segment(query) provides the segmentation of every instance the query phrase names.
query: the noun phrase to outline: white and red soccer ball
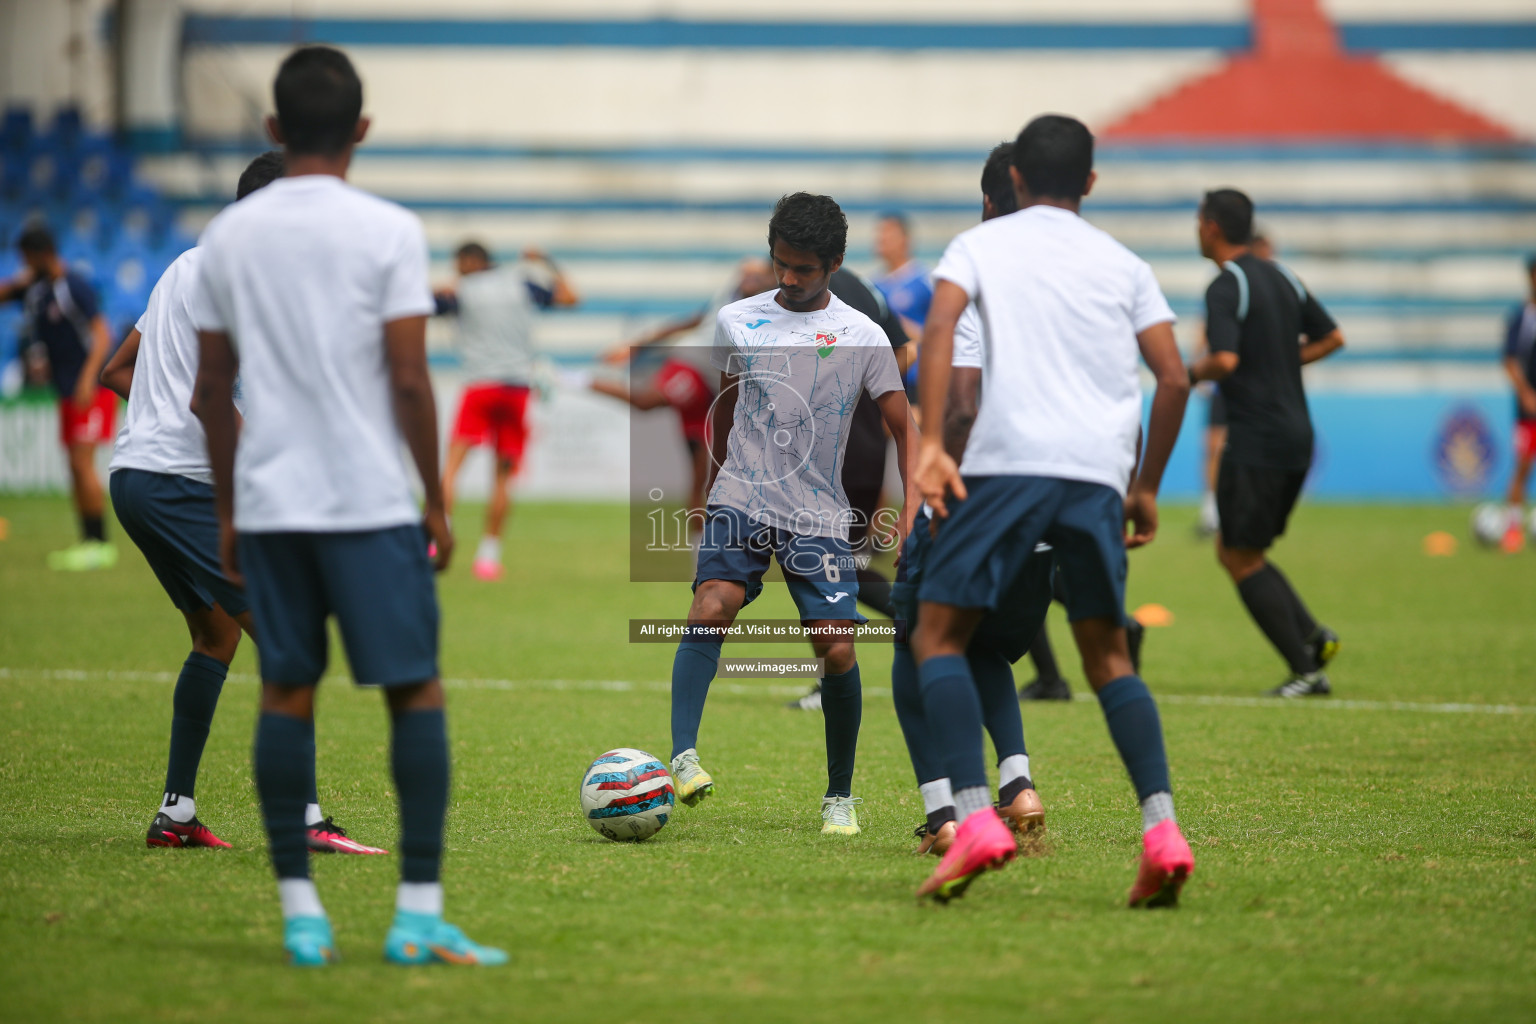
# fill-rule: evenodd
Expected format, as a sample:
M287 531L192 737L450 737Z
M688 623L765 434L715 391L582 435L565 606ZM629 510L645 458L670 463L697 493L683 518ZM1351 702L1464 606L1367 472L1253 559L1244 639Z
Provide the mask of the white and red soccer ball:
M619 748L605 753L594 761L587 770L581 784L581 803L583 815L592 828L610 840L623 842L637 842L647 839L666 825L675 807L675 790L666 764L647 753L633 748Z

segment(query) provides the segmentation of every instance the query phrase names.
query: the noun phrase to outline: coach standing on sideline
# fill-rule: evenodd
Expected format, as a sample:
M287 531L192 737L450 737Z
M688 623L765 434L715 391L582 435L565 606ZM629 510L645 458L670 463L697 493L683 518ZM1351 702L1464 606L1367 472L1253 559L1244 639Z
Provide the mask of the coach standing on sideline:
M1217 485L1218 522L1217 553L1252 617L1290 667L1291 677L1268 695L1287 698L1330 694L1330 685L1322 669L1338 651L1338 636L1315 620L1279 568L1266 559L1265 551L1283 534L1312 462L1314 435L1302 382L1301 368L1344 347L1343 335L1324 308L1291 271L1252 252L1254 205L1246 195L1230 188L1205 193L1197 218L1201 254L1222 269L1206 292L1208 354L1190 368L1191 382L1220 381L1228 412L1228 438L1220 463Z

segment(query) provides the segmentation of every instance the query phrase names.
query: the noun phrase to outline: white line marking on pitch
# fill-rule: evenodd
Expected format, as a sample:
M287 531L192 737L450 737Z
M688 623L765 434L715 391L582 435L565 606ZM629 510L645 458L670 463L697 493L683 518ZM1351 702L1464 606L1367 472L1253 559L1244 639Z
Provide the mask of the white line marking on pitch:
M1382 701L1329 698L1283 700L1278 698L1177 694L1155 694L1159 704L1265 708L1298 707L1345 710L1388 711L1427 713L1514 715L1536 714L1536 705ZM445 677L444 685L453 689L578 691L670 693L669 681L541 679L525 680ZM26 669L0 667L0 680L22 678L80 682L103 681L174 683L178 675L167 671ZM806 693L809 686L769 683L754 685L716 681L711 684L711 690L736 695L798 696ZM230 673L228 682L254 684L258 678L252 673ZM865 686L863 691L867 696L890 697L890 688ZM1096 701L1091 694L1077 694L1076 701L1087 703ZM345 674L335 674L326 678L345 683Z

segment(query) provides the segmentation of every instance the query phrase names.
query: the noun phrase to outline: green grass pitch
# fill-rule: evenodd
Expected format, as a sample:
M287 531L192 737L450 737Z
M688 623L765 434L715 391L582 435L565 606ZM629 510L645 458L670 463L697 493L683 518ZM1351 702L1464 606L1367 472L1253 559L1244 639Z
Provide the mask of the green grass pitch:
M468 573L468 541L441 588L455 773L445 873L450 919L515 956L503 970L395 969L380 962L397 867L394 858L317 858L314 870L345 960L322 972L282 966L279 916L250 775L254 657L243 647L212 731L197 796L201 816L236 847L225 852L147 850L142 839L161 788L173 678L188 647L179 619L130 542L117 569L85 577L49 573L43 554L71 540L72 521L62 500L0 498L9 538L0 542L0 1021L1071 1021L1532 1020L1536 996L1536 554L1505 557L1464 546L1453 558L1425 557L1419 541L1434 528L1464 534L1464 509L1304 506L1276 557L1322 617L1344 636L1331 703L1246 703L1283 674L1181 509L1169 509L1160 541L1132 557L1131 604L1163 603L1177 621L1149 634L1144 669L1162 704L1179 814L1199 864L1177 911L1132 913L1121 906L1139 847L1135 802L1093 702L1026 708L1026 731L1050 826L1042 854L985 877L952 906L919 905L911 894L933 864L910 853L921 811L888 695L888 650L861 650L867 697L856 786L865 833L851 840L820 837L821 717L783 709L782 683L719 684L709 704L701 746L718 794L638 847L604 842L578 816L577 783L589 760L617 744L667 754L670 647L627 644L628 618L684 614L686 586L628 583L622 509L598 506L526 506L512 520L505 582L484 585ZM349 686L339 654L321 698L318 738L321 801L360 840L394 846L395 815L380 697ZM791 617L782 587L771 587L753 615ZM1075 687L1083 689L1058 608L1052 626ZM737 653L798 654L793 648L741 648Z

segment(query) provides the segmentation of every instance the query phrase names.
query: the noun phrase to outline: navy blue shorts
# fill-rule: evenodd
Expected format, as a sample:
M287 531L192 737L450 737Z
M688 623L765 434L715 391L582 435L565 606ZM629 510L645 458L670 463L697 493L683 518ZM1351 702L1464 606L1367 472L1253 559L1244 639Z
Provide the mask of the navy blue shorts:
M967 608L999 609L1021 577L1040 542L1051 545L1061 577L1063 603L1072 622L1105 617L1123 626L1126 622L1124 606L1127 563L1124 536L1124 500L1115 489L1097 483L1033 476L965 477L968 499L950 503L950 517L940 522L938 534L926 558L925 575L919 590L919 600Z
M122 467L110 473L109 487L116 515L127 534L139 548L176 608L188 614L212 608L216 604L233 617L242 614L249 607L244 592L223 577L219 551L220 535L212 486L183 476Z
M994 609L980 622L971 642L971 648L980 646L1002 653L1010 663L1018 661L1029 649L1044 622L1053 597L1054 552L1048 549L1035 551ZM934 541L929 529L930 520L925 512L919 511L903 549L901 563L902 577L892 587L892 599L899 620L905 623L904 635L909 636L917 621L918 595Z
M439 613L433 571L427 556L428 540L421 525L413 524L377 530L333 533L241 533L239 550L255 624L260 672L264 681L287 686L315 686L324 674L328 663L327 619L334 614L354 679L360 685L387 686L422 683L438 677Z
M858 587L854 560L847 542L837 538L802 535L751 521L743 511L729 506L710 506L704 529L693 588L712 578L742 583L746 588L745 606L762 593L762 577L769 567L771 557L777 559L802 621L831 620L869 621L857 611Z

